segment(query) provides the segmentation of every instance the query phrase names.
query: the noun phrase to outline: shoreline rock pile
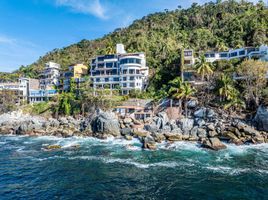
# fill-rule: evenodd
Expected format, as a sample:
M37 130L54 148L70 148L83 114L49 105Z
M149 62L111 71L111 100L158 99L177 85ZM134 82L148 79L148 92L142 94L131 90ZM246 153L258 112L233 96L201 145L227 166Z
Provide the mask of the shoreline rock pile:
M100 110L88 117L79 119L75 119L72 117L64 117L57 119L51 118L47 119L37 116L32 116L18 112L20 111L0 115L0 134L7 134L37 136L47 136L70 137L74 136L93 137L101 139L105 139L111 136L118 138L123 138L130 141L134 138L138 138L141 142L144 148L153 150L157 149L157 143L164 141L172 142L179 141L199 142L202 147L214 150L218 150L226 148L223 142L232 143L239 145L247 144L268 143L268 137L267 129L268 125L268 112L266 108L262 108L258 111L254 120L258 127L260 127L260 131L240 120L235 119L216 113L212 108L199 108L188 118L182 118L178 120L169 120L168 115L164 112L159 113L151 119L141 120L137 120L131 117L118 117L114 112L105 112Z

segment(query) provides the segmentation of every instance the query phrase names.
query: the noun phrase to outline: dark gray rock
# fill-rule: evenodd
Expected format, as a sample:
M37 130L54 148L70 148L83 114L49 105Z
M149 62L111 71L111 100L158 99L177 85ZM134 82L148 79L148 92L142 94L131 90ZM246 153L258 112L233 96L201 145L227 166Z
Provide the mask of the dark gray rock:
M202 146L202 147L207 148L214 150L219 150L227 148L226 145L225 145L216 137L212 137L214 138L210 138L203 141Z
M255 117L254 119L255 123L256 121L257 127L259 130L267 131L268 133L268 107L260 106L258 109Z
M189 133L191 129L192 129L194 124L194 120L192 119L186 118L184 118L179 121L179 126L182 130L184 133Z
M99 114L93 119L91 124L93 133L99 133L108 135L119 136L120 134L120 129L119 122L115 114L111 112L99 112Z
M133 135L133 132L131 128L125 128L121 129L121 135L125 136L126 135Z
M206 138L207 136L207 131L206 130L202 128L198 128L197 130L197 134L199 138Z

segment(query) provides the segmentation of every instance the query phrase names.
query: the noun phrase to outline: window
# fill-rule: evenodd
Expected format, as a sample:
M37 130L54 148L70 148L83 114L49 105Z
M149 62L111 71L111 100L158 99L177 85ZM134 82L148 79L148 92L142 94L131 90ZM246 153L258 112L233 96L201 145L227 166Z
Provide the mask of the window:
M130 83L129 86L131 87L135 87L135 84L134 83Z
M113 63L106 63L106 68L112 68L113 67Z
M234 52L230 54L230 57L234 57L237 56L237 52Z
M131 80L135 80L135 77L132 76L128 79Z
M100 78L96 78L96 82L100 82Z
M127 77L123 77L123 81L127 81Z
M136 74L140 74L140 70L136 70Z
M184 51L184 56L192 56L192 51Z
M135 70L134 69L130 69L129 72L129 74L134 74L135 72Z
M97 58L98 60L98 62L104 61L104 57L102 56Z
M186 60L185 59L184 64L189 65L187 64L191 64L191 61L190 60Z
M112 79L114 80L112 81L119 81L119 78L117 77Z
M112 75L117 75L118 74L116 69L113 69L112 71Z
M245 55L245 50L241 50L243 51L239 51L239 55Z
M123 87L127 87L127 83L123 83Z
M120 64L127 64L131 63L136 64L141 64L141 59L133 58L124 58L126 59L121 59Z
M111 59L115 58L115 55L106 55L105 54L104 59Z
M123 70L123 74L127 74L127 70Z
M109 78L105 78L105 82L109 82Z
M98 68L103 68L104 67L104 63L99 63L98 66Z
M221 53L220 56L221 58L225 58L228 57L228 53Z

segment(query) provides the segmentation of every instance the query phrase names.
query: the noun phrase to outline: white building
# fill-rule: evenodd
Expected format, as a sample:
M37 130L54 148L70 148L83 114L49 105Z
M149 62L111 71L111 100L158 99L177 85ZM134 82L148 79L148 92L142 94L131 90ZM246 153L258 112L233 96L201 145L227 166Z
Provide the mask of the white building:
M263 61L268 61L268 46L266 45L262 45L259 47L248 47L236 49L232 49L228 51L222 52L209 52L205 53L205 55L207 62L213 62L219 60L227 60L243 58L256 58Z
M126 53L122 44L117 44L116 49L116 54L108 55L102 55L98 56L91 61L91 69L90 71L94 89L99 89L108 88L112 90L115 89L121 88L123 94L128 94L130 90L144 90L147 85L149 72L149 68L146 65L146 59L144 53Z
M30 90L29 93L28 99L29 103L38 103L50 100L53 96L57 94L57 90L53 89L49 90L36 89L32 89L34 90Z
M52 62L49 62L45 64L45 68L43 72L41 73L40 80L40 89L47 90L54 89L54 87L58 85L58 82L60 74L59 69L60 71L60 65L56 63Z
M39 87L39 80L35 79L27 78L19 78L17 82L10 82L0 83L0 90L14 91L18 97L18 99L17 103L26 102L28 101L29 91L34 89L38 89Z

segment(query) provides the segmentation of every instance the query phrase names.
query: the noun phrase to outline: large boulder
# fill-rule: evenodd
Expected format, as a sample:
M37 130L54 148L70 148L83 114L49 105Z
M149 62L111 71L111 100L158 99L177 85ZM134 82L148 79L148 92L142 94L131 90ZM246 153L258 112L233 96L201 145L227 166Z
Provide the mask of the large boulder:
M202 128L198 128L197 130L197 134L199 138L206 138L207 136L207 131L206 130Z
M167 140L170 141L181 141L182 139L182 134L178 133L166 133L164 134Z
M157 149L156 142L155 142L153 137L152 136L148 136L144 138L143 141L143 148L152 150L156 150Z
M186 118L184 118L179 121L179 125L184 133L189 133L192 128L193 128L194 124L194 120L192 119Z
M98 115L93 119L91 124L93 133L110 135L117 136L121 135L120 134L120 128L118 119L114 113L110 112L104 112L100 111Z
M201 108L195 111L194 113L194 117L199 118L211 118L215 117L216 114L214 110L213 109L202 107L204 108Z
M255 117L254 119L255 123L256 121L257 127L259 130L267 131L268 133L268 107L260 106L258 109Z
M227 148L225 147L227 146L223 144L217 137L212 137L214 138L210 138L203 141L202 146L202 147L207 148L214 150L219 150Z

